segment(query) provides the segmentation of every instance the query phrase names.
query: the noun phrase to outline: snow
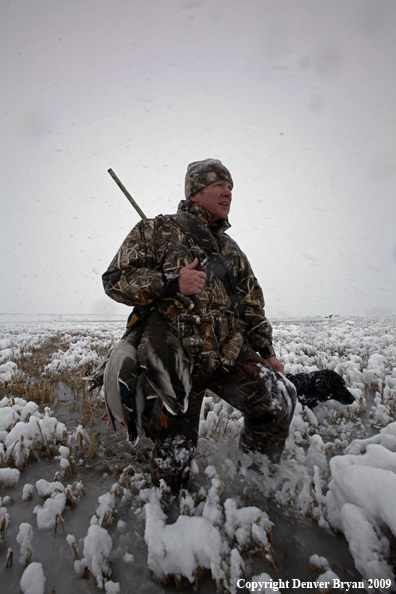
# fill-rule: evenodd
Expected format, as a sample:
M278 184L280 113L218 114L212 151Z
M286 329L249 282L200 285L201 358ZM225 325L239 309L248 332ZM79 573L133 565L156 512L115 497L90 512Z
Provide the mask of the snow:
M2 485L6 487L10 487L14 486L18 483L20 475L20 474L19 470L15 469L7 468L0 468L0 485Z
M4 382L10 382L17 369L17 365L12 361L8 361L7 363L4 363L0 365L0 380ZM7 357L7 356L10 351L9 349L5 349L7 350L1 352L2 357Z
M211 569L214 579L220 570L220 550L221 540L219 532L210 521L202 517L194 517L180 516L174 524L167 526L165 523L167 519L159 503L146 503L145 508L146 519L145 538L148 549L148 565L158 578L163 578L170 574L174 574L179 577L184 576L193 584L195 577L195 573L198 567Z
M393 571L386 561L386 557L389 553L389 543L386 538L382 536L379 530L374 523L373 520L369 521L367 511L364 507L355 505L351 503L347 503L341 506L340 512L342 529L349 543L350 548L355 560L357 568L361 571L362 575L373 578L383 578L392 579L393 575Z
M239 434L244 422L241 414L209 392L203 399L197 459L192 462L193 483L176 498L163 484L158 488L150 486L149 442L132 449L122 431L110 434L99 418L84 420L85 411L102 407L101 394L79 403L76 393L66 382L100 360L97 350L109 348L122 335L123 323L115 322L4 324L0 341L0 533L1 582L6 584L5 594L20 587L23 593L44 592L45 582L65 585L66 591L119 593L128 590L160 594L166 582L171 593L182 583L189 593L202 583L202 592L239 592L237 583L267 584L255 592L289 591L281 582L292 579L333 584L357 582L356 592L396 592L394 578L396 526L396 344L396 317L378 318L281 320L274 322L275 347L289 374L327 368L342 374L356 402L348 407L331 400L312 410L298 402L282 462L274 474L263 457L243 455L238 449ZM14 392L17 381L28 384L21 360L56 338L54 346L42 368L42 377L58 381L58 401L48 405L28 399L28 392ZM343 532L348 547L339 552L340 542L332 539L335 532ZM16 563L4 570L12 550ZM261 470L262 475L250 469L253 460ZM281 551L287 549L288 563L283 562ZM370 588L370 580L379 580L377 589ZM58 402L65 398L67 411ZM305 542L299 554L299 542Z
M23 485L22 496L22 500L24 501L28 501L32 499L34 491L34 486L28 483L25 483L24 487Z
M17 534L16 540L20 547L20 554L19 561L23 566L27 565L30 560L33 550L32 546L33 534L33 530L30 524L26 523L22 523L19 527L18 536Z
M98 587L103 589L106 580L111 574L109 559L112 547L112 539L108 532L103 528L98 525L94 524L89 527L87 535L84 540L83 559L80 561L75 561L75 566L76 572L82 575L86 566L96 579Z
M381 534L380 526L387 526L396 536L396 513L395 498L391 494L396 493L396 454L379 444L368 444L365 454L358 456L349 454L333 458L330 463L332 478L327 496L328 517L333 527L338 526L344 533L348 541L358 569L366 578L391 578L393 572L385 560L389 553L389 541Z
M133 555L129 553L125 553L123 557L123 559L124 563L131 564L134 562L134 557Z
M101 526L104 526L111 522L112 518L114 517L115 499L115 495L109 492L99 497L98 501L98 505L95 511L95 515L91 519L91 524L97 523Z
M44 594L44 589L46 580L43 569L42 564L37 562L32 562L25 570L22 576L20 583L22 594Z
M64 493L58 493L53 495L48 499L46 500L43 506L38 505L33 509L33 513L37 515L37 525L39 529L51 528L55 526L58 518L62 518L61 514L64 510L66 505L66 497Z

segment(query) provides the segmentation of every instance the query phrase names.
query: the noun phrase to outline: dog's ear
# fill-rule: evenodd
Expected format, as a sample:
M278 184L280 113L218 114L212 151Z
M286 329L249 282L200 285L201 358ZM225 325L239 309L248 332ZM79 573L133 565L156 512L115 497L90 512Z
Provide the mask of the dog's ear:
M314 383L314 378L313 373L300 373L298 374L285 374L287 379L294 384L297 392L297 398L304 406L308 406L309 408L313 408L322 401L318 396L318 392L315 388Z

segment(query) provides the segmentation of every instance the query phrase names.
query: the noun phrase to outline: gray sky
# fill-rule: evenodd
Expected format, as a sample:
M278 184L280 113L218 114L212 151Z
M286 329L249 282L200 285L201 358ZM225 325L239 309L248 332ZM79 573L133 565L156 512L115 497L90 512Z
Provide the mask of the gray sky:
M101 276L138 217L107 172L112 167L148 216L175 211L183 192L187 163L209 157L220 158L231 171L235 184L230 218L232 235L248 256L265 293L267 317L396 313L396 2L392 0L205 0L201 1L159 0L0 0L1 68L1 313L127 313L129 309L110 300L102 291Z

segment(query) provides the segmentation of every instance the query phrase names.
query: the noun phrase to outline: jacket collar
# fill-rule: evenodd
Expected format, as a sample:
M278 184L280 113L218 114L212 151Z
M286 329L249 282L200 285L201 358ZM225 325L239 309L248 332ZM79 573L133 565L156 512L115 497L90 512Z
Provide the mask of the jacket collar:
M195 216L201 220L204 224L210 227L210 229L213 235L218 238L228 229L232 226L227 219L229 218L217 220L213 225L209 225L209 221L212 215L207 210L200 206L193 205L189 201L183 200L179 204L178 209L178 213L189 213Z

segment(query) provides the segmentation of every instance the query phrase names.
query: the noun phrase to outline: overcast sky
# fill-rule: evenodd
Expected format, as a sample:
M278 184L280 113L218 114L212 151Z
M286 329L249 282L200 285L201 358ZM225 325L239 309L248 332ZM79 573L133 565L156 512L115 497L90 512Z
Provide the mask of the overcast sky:
M149 217L175 211L184 194L184 175L189 162L210 157L221 159L233 174L234 186L230 233L249 258L265 294L267 317L396 313L396 2L392 0L143 0L0 0L1 68L1 313L128 313L128 309L105 296L100 279L129 230L140 220L106 170L112 167Z

